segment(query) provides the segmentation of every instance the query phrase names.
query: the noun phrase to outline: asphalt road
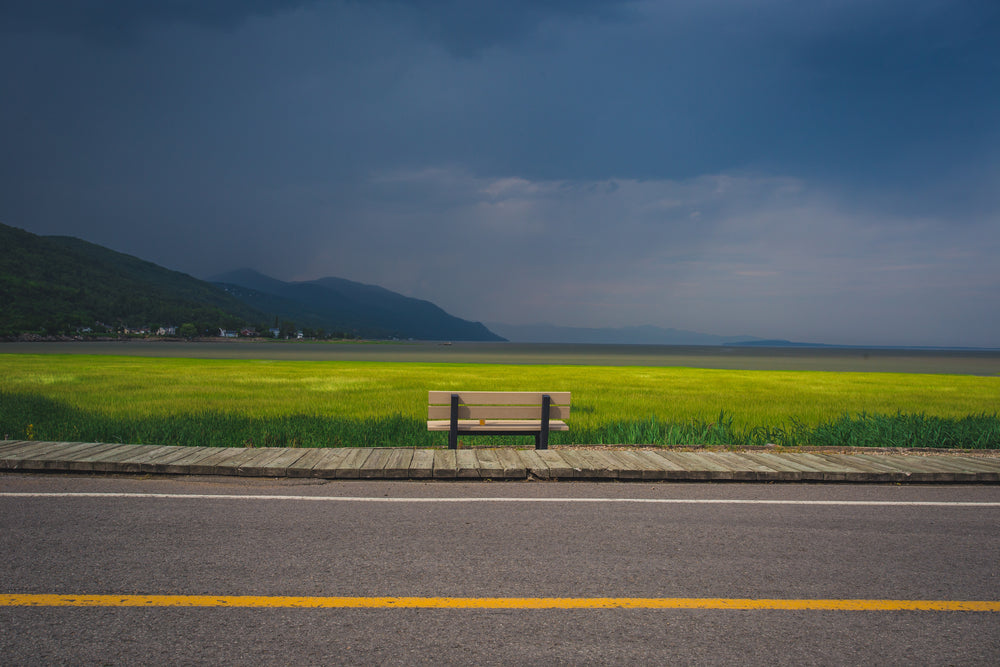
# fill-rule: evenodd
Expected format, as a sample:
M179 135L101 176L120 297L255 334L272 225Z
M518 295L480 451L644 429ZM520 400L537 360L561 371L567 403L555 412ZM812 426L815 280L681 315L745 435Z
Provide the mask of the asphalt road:
M82 594L311 596L496 598L584 598L1000 601L1000 487L937 487L681 484L324 482L205 478L165 479L0 475L0 594ZM97 607L0 605L0 661L4 664L629 664L652 662L679 664L995 664L1000 662L1000 612L669 609L495 609L219 607ZM79 493L139 494L122 496L83 496ZM501 498L560 499L529 502Z

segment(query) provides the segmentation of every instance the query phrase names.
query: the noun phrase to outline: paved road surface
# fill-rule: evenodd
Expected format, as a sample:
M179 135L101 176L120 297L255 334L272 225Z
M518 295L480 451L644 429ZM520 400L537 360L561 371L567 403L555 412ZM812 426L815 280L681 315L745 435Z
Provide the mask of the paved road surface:
M1000 602L1000 491L998 487L563 484L527 483L486 484L198 478L154 479L3 475L0 479L0 594L29 596L0 607L0 655L4 664L457 664L594 664L647 662L697 664L984 664L1000 662L1000 611L882 611L678 609L549 609L202 607L129 607L23 606L40 594L264 596L259 604L281 604L282 596L420 597L541 599L626 597L643 599L981 601Z

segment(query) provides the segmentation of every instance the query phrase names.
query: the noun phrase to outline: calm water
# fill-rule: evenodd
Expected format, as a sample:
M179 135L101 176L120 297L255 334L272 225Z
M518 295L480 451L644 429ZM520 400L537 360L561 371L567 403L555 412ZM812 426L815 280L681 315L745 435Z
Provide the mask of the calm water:
M867 349L853 348L763 348L749 347L495 343L456 343L449 345L425 342L400 343L251 342L235 341L201 342L132 341L128 342L45 343L0 343L0 353L52 354L88 354L223 359L385 361L404 362L647 366L671 366L728 369L934 373L1000 376L1000 351Z

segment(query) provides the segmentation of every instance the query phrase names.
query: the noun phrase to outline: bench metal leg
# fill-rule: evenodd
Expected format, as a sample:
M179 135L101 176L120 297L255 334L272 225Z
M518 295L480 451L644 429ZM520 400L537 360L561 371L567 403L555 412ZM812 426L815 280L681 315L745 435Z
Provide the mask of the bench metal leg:
M450 416L449 439L448 445L450 449L457 449L458 412L459 398L458 394L452 394L451 397Z
M542 397L541 431L536 436L536 449L548 449L549 422L551 398L547 394Z

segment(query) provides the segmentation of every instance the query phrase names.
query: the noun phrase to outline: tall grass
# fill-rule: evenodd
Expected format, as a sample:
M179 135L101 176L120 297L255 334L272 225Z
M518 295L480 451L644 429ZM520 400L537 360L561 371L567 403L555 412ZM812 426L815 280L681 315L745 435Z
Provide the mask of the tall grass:
M223 412L202 412L176 416L140 416L91 414L51 400L28 395L0 393L0 426L6 439L119 442L137 444L266 447L411 446L438 447L446 445L446 433L429 433L423 420L396 414L375 418L356 419L295 415L257 417ZM787 425L742 429L734 426L732 417L723 412L712 422L694 420L682 423L662 422L655 417L605 423L594 427L572 428L571 433L555 432L549 437L552 444L686 445L759 446L770 444L789 447L804 446L860 446L1000 449L1000 416L983 414L958 418L932 417L921 414L871 415L846 415L811 427L794 421ZM464 440L464 445L533 445L533 438L478 437Z
M997 412L1000 378L944 375L712 370L680 368L354 362L313 362L171 359L74 355L10 355L0 355L0 435L18 439L81 440L161 444L272 446L441 446L447 436L425 430L427 389L545 390L574 392L569 433L552 433L552 444L592 444L849 445L1000 447ZM475 439L466 444L531 443L532 439Z

